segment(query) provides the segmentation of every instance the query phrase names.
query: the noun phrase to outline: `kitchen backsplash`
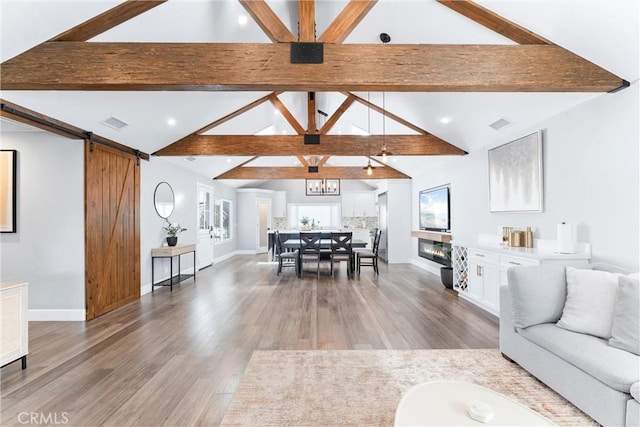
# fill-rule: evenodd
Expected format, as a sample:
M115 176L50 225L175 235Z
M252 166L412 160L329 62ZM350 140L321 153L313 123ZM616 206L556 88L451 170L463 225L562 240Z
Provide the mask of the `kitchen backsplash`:
M369 229L373 229L378 227L378 217L342 217L342 228L346 229L351 228ZM272 225L275 230L285 230L289 228L288 220L287 217L274 217Z
M342 228L346 229L349 228L356 228L373 229L378 227L378 217L342 217Z

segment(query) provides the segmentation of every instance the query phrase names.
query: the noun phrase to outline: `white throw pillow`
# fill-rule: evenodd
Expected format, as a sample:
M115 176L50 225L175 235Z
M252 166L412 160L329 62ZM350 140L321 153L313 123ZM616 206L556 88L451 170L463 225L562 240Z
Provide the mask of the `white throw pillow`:
M576 332L589 334L606 339L610 339L618 289L618 279L621 274L595 270L585 270L567 266L566 270L567 288L567 297L561 319L557 322L557 326Z

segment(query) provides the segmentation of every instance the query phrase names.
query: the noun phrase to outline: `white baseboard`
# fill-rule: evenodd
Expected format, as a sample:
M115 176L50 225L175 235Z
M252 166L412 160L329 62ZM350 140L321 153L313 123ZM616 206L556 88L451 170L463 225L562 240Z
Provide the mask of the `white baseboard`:
M235 253L235 255L254 255L258 252L255 250L236 250Z
M216 264L231 258L239 253L237 252L239 251L232 251L213 260L213 264Z
M86 310L82 309L28 309L28 321L86 321Z
M429 265L431 264L435 264L428 261L424 261L413 259L412 258L411 263L411 264L422 269L434 274L440 276L440 269L441 265L437 264L438 265Z

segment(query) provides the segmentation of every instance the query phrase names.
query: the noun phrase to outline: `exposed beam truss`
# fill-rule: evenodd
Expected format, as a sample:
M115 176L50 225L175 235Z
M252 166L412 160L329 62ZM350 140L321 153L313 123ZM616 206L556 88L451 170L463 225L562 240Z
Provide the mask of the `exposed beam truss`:
M16 57L4 62L0 71L0 89L5 90L190 90L213 91L223 90L272 91L360 91L431 92L605 92L617 89L624 85L624 80L586 60L560 47L552 45L422 45L326 44L324 50L324 62L320 64L290 64L289 44L183 43L118 43L46 42Z
M283 43L296 41L296 37L293 34L273 11L264 0L239 0L240 3L254 20L271 40L276 43Z
M369 146L378 148L382 146L384 141L388 150L395 155L410 155L414 156L437 155L464 155L466 152L431 134L424 135L374 135L369 136L351 135L321 135L319 145L303 145L303 135L190 135L158 151L155 155L166 156L212 155L229 156L233 155L242 156L252 155L259 156L296 156L319 155L342 156L367 156L369 152Z
M306 167L259 167L243 166L234 168L214 178L215 179L246 179L250 180L259 179L322 179L326 178L331 179L409 179L409 176L389 167L375 167L374 176L367 175L367 171L361 167L321 167L317 173L310 173Z

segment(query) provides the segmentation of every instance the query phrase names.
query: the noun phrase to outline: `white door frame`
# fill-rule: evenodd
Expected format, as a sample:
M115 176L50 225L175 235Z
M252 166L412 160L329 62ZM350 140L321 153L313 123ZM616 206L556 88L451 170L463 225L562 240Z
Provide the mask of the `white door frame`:
M265 253L269 251L268 242L268 232L272 227L272 199L268 198L256 198L256 243L256 253ZM266 229L261 231L260 205L264 203L267 205ZM263 232L264 234L264 246L261 245L261 238Z
M198 229L196 230L197 236L196 254L197 256L197 268L200 269L205 268L212 265L214 257L214 242L212 233L214 201L213 188L204 184L197 183L197 189L196 200L198 205L200 203L199 196L201 191L205 191L209 193L209 219L208 217L209 230L204 230L200 229L200 211L199 206L197 206L196 213L197 217L196 222Z

